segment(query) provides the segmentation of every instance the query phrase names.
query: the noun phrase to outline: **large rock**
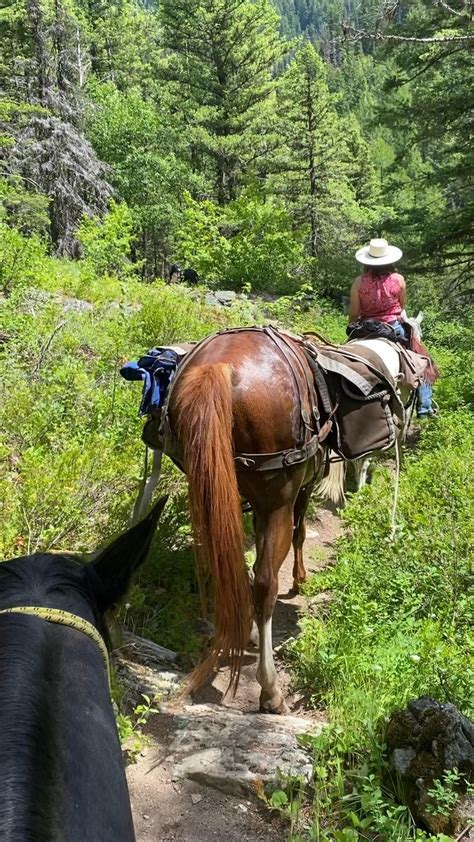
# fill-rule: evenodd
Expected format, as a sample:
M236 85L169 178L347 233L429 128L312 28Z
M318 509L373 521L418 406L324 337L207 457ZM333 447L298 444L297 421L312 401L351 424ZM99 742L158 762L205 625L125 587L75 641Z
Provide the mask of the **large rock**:
M231 306L233 302L237 299L237 295L235 291L229 290L218 290L207 293L205 300L207 305L214 306Z
M467 826L472 815L472 799L466 793L466 781L472 780L474 768L474 725L451 704L442 704L428 697L423 697L410 703L408 707L393 714L387 728L388 769L391 783L398 782L398 790L409 807L416 822L425 827L432 833L457 834ZM446 815L437 809L437 805L428 793L436 780L442 781L446 772L457 769L462 779L456 789L459 795L458 803Z
M290 716L273 717L265 714L246 714L209 704L186 706L183 712L174 718L174 735L167 759L173 763L174 780L189 779L233 795L254 792L254 783L261 782L266 786L277 786L281 775L298 775L309 781L312 776L311 756L298 743L297 736L306 732L320 733L321 725L301 718Z
M73 297L40 289L30 288L25 294L20 307L21 311L34 316L45 306L50 303L56 304L62 309L64 313L73 312L83 314L93 310L93 306L90 302Z
M146 694L152 698L158 703L176 695L179 691L183 676L175 664L178 658L177 653L141 637L125 631L122 636L122 644L114 653L114 661L116 670L123 687L125 699L131 709L142 701L142 695Z

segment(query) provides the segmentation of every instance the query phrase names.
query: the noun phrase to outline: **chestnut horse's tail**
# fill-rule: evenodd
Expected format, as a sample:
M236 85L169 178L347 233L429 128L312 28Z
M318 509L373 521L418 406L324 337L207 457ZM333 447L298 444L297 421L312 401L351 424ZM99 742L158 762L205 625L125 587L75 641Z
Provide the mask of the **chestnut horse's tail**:
M176 418L176 433L183 448L184 464L188 479L191 515L195 544L196 562L203 578L208 574L214 590L215 634L211 652L191 675L187 690L196 689L216 668L221 657L229 657L231 678L229 687L237 688L243 654L249 638L252 613L252 599L249 579L244 561L241 504L233 457L232 367L227 363L186 368L176 384L174 391Z

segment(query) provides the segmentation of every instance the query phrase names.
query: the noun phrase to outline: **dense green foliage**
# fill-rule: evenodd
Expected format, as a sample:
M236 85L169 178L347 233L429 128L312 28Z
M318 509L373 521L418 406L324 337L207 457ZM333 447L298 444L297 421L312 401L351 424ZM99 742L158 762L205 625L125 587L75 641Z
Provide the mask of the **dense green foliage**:
M77 0L10 0L1 18L3 53L0 72L6 97L0 101L1 176L0 195L3 217L24 233L38 233L56 253L78 257L83 253L77 232L83 216L102 215L110 201L126 202L131 214L130 259L143 277L164 276L174 260L195 263L204 280L272 291L297 289L305 282L335 298L347 291L354 268L350 255L374 232L397 237L408 257L407 266L417 273L411 287L422 287L444 309L460 313L470 295L472 191L469 184L470 84L469 14L461 0L435 6L427 0L392 5L372 0L350 4L341 0L282 0L273 4L268 0L183 0L142 5L132 0L115 5ZM308 36L315 46L286 39L292 35ZM276 260L267 260L274 247Z

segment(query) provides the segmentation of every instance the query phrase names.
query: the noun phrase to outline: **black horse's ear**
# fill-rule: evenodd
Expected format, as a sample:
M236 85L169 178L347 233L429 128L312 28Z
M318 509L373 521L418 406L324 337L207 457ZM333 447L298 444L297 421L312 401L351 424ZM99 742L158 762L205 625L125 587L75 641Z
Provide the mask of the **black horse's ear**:
M158 521L169 497L164 495L145 518L122 534L103 550L101 550L86 569L89 574L91 588L93 589L100 610L104 611L114 606L127 592L134 574L139 567L146 559Z

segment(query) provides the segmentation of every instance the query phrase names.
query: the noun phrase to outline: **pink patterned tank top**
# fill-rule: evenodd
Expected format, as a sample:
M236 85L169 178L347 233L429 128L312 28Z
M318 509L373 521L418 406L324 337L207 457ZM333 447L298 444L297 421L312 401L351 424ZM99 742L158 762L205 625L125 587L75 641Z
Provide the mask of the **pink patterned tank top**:
M360 314L360 319L375 319L385 322L397 321L402 311L402 306L400 300L402 276L395 272L375 277L369 272L362 274L359 288Z

